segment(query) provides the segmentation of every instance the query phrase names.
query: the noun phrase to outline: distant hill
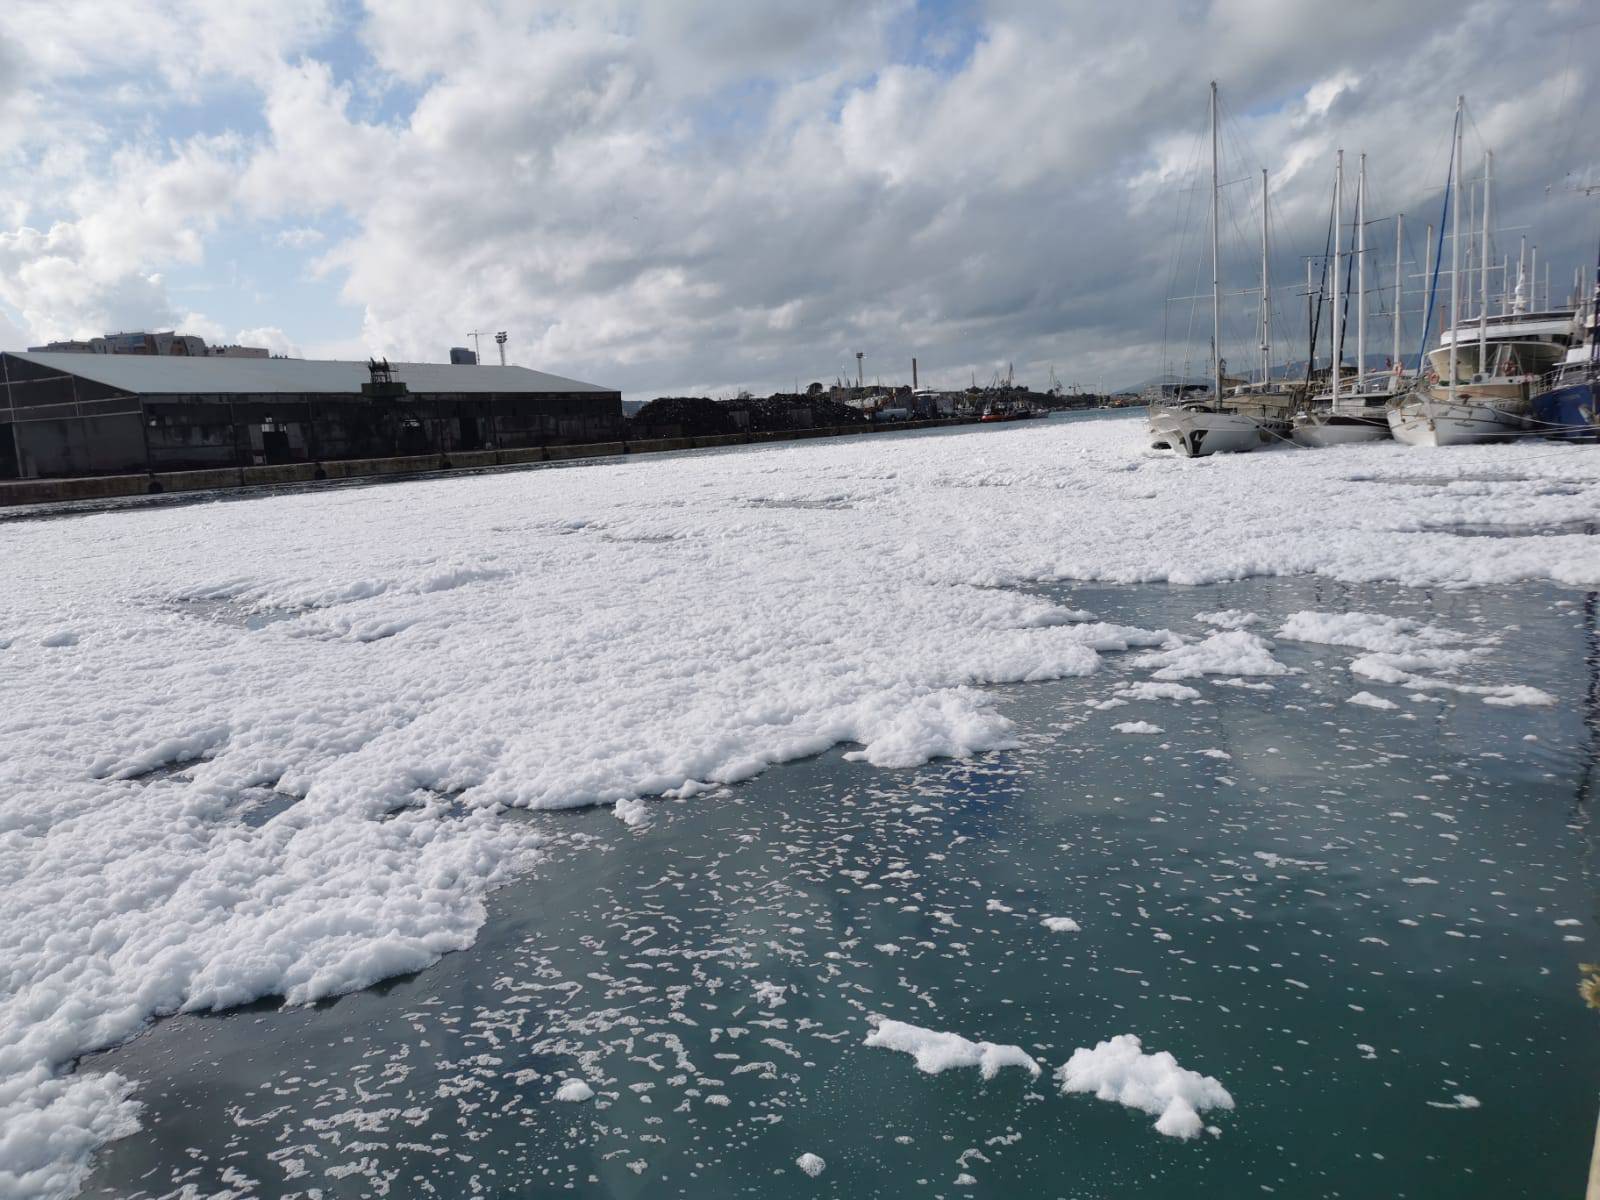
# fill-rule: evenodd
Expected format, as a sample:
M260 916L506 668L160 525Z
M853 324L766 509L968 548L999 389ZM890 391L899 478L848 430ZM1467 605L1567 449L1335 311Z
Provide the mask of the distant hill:
M1174 384L1181 382L1194 386L1209 388L1211 381L1209 375L1195 375L1191 374L1185 381L1176 376L1153 376L1119 389L1115 395L1138 394L1161 383ZM1306 366L1304 359L1276 366L1271 369L1271 377L1276 380L1296 380L1305 378ZM1391 365L1389 354L1367 354L1367 372L1383 371ZM1347 356L1342 369L1353 376L1356 372L1353 356ZM1318 370L1327 370L1327 363L1319 361ZM1406 365L1414 365L1414 360L1407 358ZM1236 373L1230 366L1230 375Z

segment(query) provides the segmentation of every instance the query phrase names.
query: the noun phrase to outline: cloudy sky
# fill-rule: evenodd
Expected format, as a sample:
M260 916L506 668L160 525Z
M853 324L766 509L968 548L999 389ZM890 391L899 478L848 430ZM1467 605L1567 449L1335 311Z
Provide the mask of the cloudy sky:
M955 0L592 0L569 4L412 0L10 0L0 8L0 349L116 329L173 328L300 355L440 360L473 329L509 331L511 361L620 387L630 396L788 387L853 371L855 349L866 352L868 377L903 380L916 354L927 383L983 382L1012 363L1026 381L1121 385L1159 371L1164 325L1181 342L1192 317L1161 302L1204 285L1194 227L1206 203L1193 178L1211 77L1222 85L1229 290L1251 283L1260 167L1270 168L1278 339L1303 338L1302 258L1323 247L1334 149L1370 156L1372 235L1388 272L1397 210L1408 211L1408 259L1422 257L1422 222L1436 219L1456 92L1468 94L1468 166L1495 151L1495 255L1538 241L1560 295L1580 262L1593 269L1600 202L1572 185L1600 181L1599 11L1588 3L1527 0L1290 3L1286 0L1145 0L1139 4ZM1228 345L1249 342L1254 296L1227 300Z

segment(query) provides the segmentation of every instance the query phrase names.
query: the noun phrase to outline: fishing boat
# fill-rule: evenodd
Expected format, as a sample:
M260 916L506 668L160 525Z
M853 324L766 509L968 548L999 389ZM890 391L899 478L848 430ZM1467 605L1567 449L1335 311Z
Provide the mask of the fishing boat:
M980 422L990 423L995 422L1007 422L1030 419L1047 416L1049 412L1026 402L993 401L985 405L979 417Z

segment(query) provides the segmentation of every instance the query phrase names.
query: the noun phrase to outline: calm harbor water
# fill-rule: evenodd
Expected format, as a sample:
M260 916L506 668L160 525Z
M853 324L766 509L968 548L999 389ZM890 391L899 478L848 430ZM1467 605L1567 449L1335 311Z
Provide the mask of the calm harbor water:
M494 894L478 945L417 975L307 1009L265 1003L223 1015L168 1019L131 1044L85 1061L138 1079L146 1129L104 1152L85 1195L761 1196L1540 1197L1580 1190L1594 1126L1600 1019L1576 998L1577 963L1595 956L1594 804L1600 661L1594 597L1542 587L1448 592L1274 578L1205 588L1059 586L1047 594L1110 621L1201 634L1197 612L1248 609L1267 634L1298 609L1361 610L1418 618L1473 637L1498 636L1472 681L1534 685L1561 698L1555 707L1497 707L1472 694L1385 688L1351 676L1352 648L1278 641L1275 656L1296 673L1236 686L1189 678L1203 698L1093 707L1149 673L1112 654L1096 676L998 690L1021 745L974 760L892 772L845 760L846 747L683 802L651 802L649 823L630 829L605 810L529 817L552 834L552 854L538 872ZM1146 1113L1058 1090L1048 1074L1076 1049L1130 1031L1229 1088L1236 1110L1206 1114L1221 1132L1189 1142L1159 1136ZM1026 1049L1047 1071L918 1073L910 1056L863 1046L870 1013ZM552 1099L570 1077L594 1087L587 1104ZM1347 703L1364 689L1393 701L1393 711ZM1048 933L1042 917L1071 916L1082 932ZM802 1152L827 1162L814 1179L794 1166ZM1116 731L1129 720L1160 727L1154 734Z

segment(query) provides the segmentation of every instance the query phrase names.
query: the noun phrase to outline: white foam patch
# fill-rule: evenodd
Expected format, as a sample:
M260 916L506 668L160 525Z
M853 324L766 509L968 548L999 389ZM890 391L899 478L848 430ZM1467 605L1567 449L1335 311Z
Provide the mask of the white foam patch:
M1407 653L1426 646L1450 645L1461 640L1456 636L1412 619L1365 612L1340 612L1300 611L1289 616L1276 635L1283 639L1323 644L1351 646L1374 652Z
M1073 919L1065 917L1053 917L1047 916L1041 920L1040 924L1048 931L1057 933L1080 932L1082 927Z
M1235 676L1276 676L1289 674L1288 668L1274 658L1268 641L1244 629L1215 633L1200 641L1142 655L1134 660L1135 666L1153 669L1155 679L1171 681L1208 675Z
M1291 615L1277 633L1287 640L1353 647L1366 651L1349 664L1353 675L1422 692L1445 690L1481 697L1486 704L1510 707L1555 705L1556 697L1536 687L1518 684L1475 684L1457 679L1461 671L1483 664L1492 652L1493 643L1405 618L1362 612L1338 613L1303 611ZM1352 696L1351 702L1377 708L1393 702L1374 704Z
M1483 694L1483 700L1485 704L1510 707L1519 706L1546 707L1553 706L1558 703L1557 697L1541 689L1526 685L1509 685Z
M64 1077L55 1076L46 1068L38 1065L27 1071L0 1078L0 1197L10 1200L75 1196L88 1172L90 1154L105 1142L131 1134L139 1128L139 1104L129 1098L133 1084L115 1073L87 1073Z
M1092 1093L1099 1099L1119 1103L1159 1117L1154 1128L1168 1136L1187 1139L1198 1136L1205 1126L1198 1114L1213 1108L1232 1110L1234 1099L1217 1079L1178 1066L1170 1052L1144 1053L1138 1036L1124 1033L1090 1048L1080 1048L1054 1073L1063 1093Z
M758 1006L764 1009L773 1009L787 1004L788 986L769 981L759 981L754 985L753 992L755 1001Z
M1183 701L1197 699L1202 695L1197 689L1179 683L1148 681L1143 681L1121 688L1116 692L1116 696L1128 700L1164 700Z
M593 1098L594 1094L592 1087L581 1079L567 1079L560 1084L553 1097L556 1101L572 1103L578 1103L585 1102Z
M1282 675L1266 644L1240 628L1182 647L1170 632L1112 625L1016 590L1015 584L1077 580L1195 584L1275 574L1446 587L1538 580L1600 587L1600 560L1585 536L1505 536L1493 544L1436 532L1454 521L1522 527L1532 504L1549 525L1593 518L1600 492L1600 456L1531 446L1463 447L1428 461L1431 474L1505 477L1472 497L1469 515L1449 489L1401 487L1419 460L1376 445L1334 455L1251 454L1190 463L1151 457L1139 420L1039 422L1024 438L977 430L942 436L814 442L731 453L308 492L239 505L171 506L0 526L4 561L52 564L7 580L0 714L0 1096L43 1117L28 1141L0 1136L0 1172L27 1170L63 1189L96 1143L132 1126L126 1093L64 1074L79 1055L132 1037L156 1014L227 1007L274 994L302 1003L423 967L477 937L488 889L536 861L539 840L501 807L560 808L700 791L848 741L867 765L895 766L1001 748L1015 737L985 685L1092 674L1106 653L1154 649L1163 683L1211 673ZM1449 666L1373 660L1369 669L1440 680ZM256 828L239 820L250 794L288 808ZM142 781L143 772L182 764L181 775ZM1531 701L1512 685L1482 695Z
M815 1178L823 1172L826 1166L825 1160L816 1154L808 1152L800 1155L796 1160L796 1166L808 1176Z
M1144 721L1116 723L1112 728L1117 732L1136 735L1143 734L1147 735L1164 733L1163 728Z
M931 1030L899 1021L883 1019L869 1032L864 1043L868 1047L884 1048L912 1055L919 1070L929 1074L937 1074L950 1069L977 1067L983 1080L991 1079L1004 1067L1021 1067L1036 1077L1042 1072L1036 1061L1018 1046L971 1041L954 1033Z
M1221 629L1228 630L1243 629L1258 623L1260 619L1256 613L1237 609L1222 610L1195 614L1196 621Z
M626 799L617 801L613 808L614 815L625 824L631 827L639 827L649 823L650 815L646 802L640 799Z
M1347 699L1347 703L1379 710L1393 710L1399 708L1395 702L1375 695L1366 691L1361 691Z

